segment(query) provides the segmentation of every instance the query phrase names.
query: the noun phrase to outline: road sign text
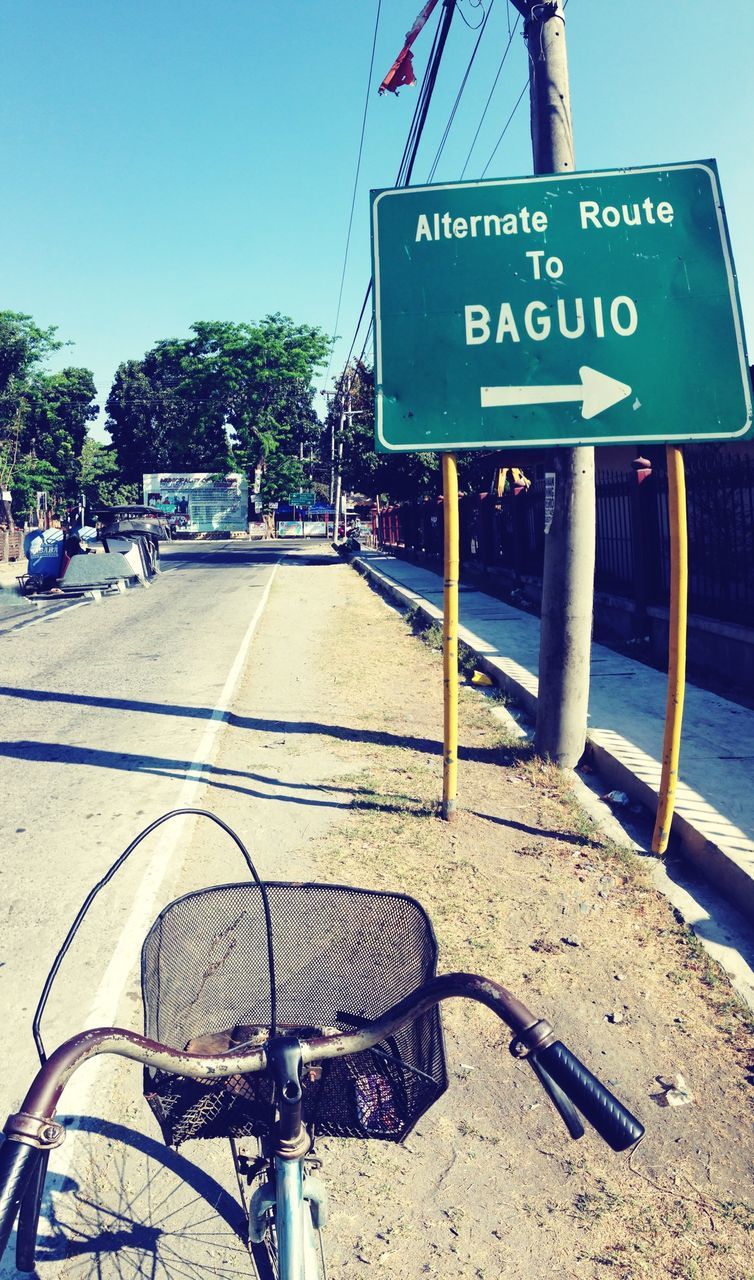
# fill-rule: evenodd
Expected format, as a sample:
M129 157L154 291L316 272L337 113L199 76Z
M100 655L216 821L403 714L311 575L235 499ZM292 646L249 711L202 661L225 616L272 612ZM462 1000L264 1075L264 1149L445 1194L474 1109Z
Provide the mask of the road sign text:
M626 337L634 334L638 325L638 314L635 302L627 296L622 295L612 299L605 307L601 296L585 300L578 297L567 302L561 298L557 299L555 307L556 331L567 339L580 339L587 331L588 322L590 335L600 338L605 337L605 320L615 334ZM515 343L521 342L520 326L527 337L534 341L545 341L553 332L552 305L537 299L527 304L519 316L518 324L511 304L503 300L495 310L497 317L494 342L500 344L508 337ZM467 345L476 345L488 342L492 335L491 312L485 305L468 303L464 308L465 340Z
M600 173L572 173L399 189L373 193L376 439L378 450L399 451L743 438L752 428L752 394L734 270L714 160Z

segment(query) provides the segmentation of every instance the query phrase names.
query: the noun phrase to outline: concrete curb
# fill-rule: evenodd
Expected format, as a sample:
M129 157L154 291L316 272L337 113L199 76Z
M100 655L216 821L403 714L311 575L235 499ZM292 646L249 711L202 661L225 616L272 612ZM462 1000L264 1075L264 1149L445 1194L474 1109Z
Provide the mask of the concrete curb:
M699 795L681 784L678 789L678 806L673 821L672 834L684 857L741 912L754 922L754 843ZM655 783L659 776L659 763L618 734L594 729L588 735L587 750L589 761L610 786L624 791L630 799L654 813L658 797ZM538 683L534 675L515 661L496 652L494 657L484 653L487 647L483 639L461 625L458 636L474 653L479 667L520 706L529 719L536 718ZM387 576L362 556L355 555L350 562L381 591L404 609L412 608L431 621L442 621L442 610L419 594ZM719 841L712 838L706 827L719 834ZM698 824L688 813L700 815Z

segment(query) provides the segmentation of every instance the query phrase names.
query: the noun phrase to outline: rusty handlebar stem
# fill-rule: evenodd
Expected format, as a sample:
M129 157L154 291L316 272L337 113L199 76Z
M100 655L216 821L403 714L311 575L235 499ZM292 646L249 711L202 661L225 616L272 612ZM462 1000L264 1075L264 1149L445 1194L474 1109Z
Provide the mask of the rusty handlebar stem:
M60 1045L38 1072L24 1100L20 1112L9 1117L4 1130L8 1138L44 1148L62 1142L62 1130L53 1123L57 1104L69 1079L83 1063L100 1054L111 1053L172 1074L205 1080L255 1073L268 1067L266 1049L244 1050L243 1046L223 1055L200 1055L180 1051L130 1031L114 1028L100 1028L82 1032ZM379 1019L355 1031L300 1040L304 1064L335 1057L345 1057L368 1049L393 1034L409 1020L426 1012L445 998L470 998L485 1005L500 1017L514 1033L519 1052L545 1047L555 1038L550 1024L538 1019L510 991L492 980L475 974L453 973L435 977L384 1013Z

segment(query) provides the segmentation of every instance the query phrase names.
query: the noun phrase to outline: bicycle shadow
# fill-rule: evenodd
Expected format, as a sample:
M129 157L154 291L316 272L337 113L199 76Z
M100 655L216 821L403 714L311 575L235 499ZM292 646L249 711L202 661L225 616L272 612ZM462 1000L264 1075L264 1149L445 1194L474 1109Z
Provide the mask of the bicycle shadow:
M222 1280L249 1274L250 1264L245 1242L246 1226L242 1206L215 1177L191 1160L137 1130L91 1116L62 1118L69 1128L68 1142L75 1146L75 1177L48 1172L40 1217L35 1276L40 1280L52 1277L70 1280L122 1280L135 1276L199 1280L209 1274ZM15 1280L26 1274L15 1269L15 1235L0 1266L0 1280ZM218 1144L203 1143L205 1153Z

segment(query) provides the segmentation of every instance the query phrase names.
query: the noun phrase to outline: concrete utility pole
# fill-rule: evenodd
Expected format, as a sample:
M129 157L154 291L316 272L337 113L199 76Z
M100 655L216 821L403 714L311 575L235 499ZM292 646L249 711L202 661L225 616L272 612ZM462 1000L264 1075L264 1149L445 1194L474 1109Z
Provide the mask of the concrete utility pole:
M330 471L329 494L329 504L332 505L334 500L335 474L335 428L334 417L331 413L330 420Z
M341 392L339 426L338 441L335 460L334 524L334 541L339 542L339 528L340 522L339 517L341 501L342 479L342 465L345 423L347 413L350 426L351 416L351 389L350 384L345 390Z
M593 447L558 448L555 457L555 508L550 531L546 534L540 640L539 687L535 740L536 753L568 769L576 766L585 746L589 686L596 520ZM534 3L530 0L513 0L525 19L524 31L529 53L531 120L534 172L538 174L572 171L575 167L571 116L563 2Z

